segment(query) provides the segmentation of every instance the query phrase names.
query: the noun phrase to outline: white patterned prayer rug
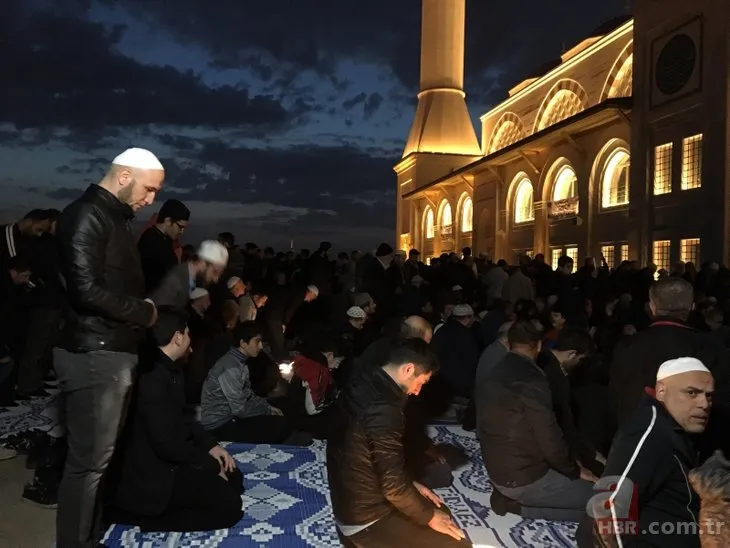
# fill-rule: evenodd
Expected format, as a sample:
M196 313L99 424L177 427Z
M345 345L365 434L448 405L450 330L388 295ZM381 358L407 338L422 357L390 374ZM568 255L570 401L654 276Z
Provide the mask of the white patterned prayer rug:
M243 496L245 515L241 522L231 529L209 533L182 534L178 533L142 534L138 529L115 526L108 531L104 543L111 548L161 548L174 547L228 548L250 546L292 548L306 547L319 548L340 546L331 511L325 464L325 443L317 441L309 448L282 446L229 444L227 448L244 474L246 490ZM466 432L458 426L431 426L431 435L437 443L449 443L463 447L472 459L470 464L456 471L453 486L437 491L474 545L482 547L525 547L558 548L574 546L575 524L524 519L514 515L498 516L488 507L492 488L481 460L479 445L473 433Z
M340 546L331 511L325 464L325 442L316 441L311 447L305 448L287 446L232 444L226 445L244 474L246 490L242 498L245 517L232 529L197 533L141 533L139 529L115 525L107 531L104 541L109 548L228 548L244 547L319 548ZM499 517L489 508L492 487L481 459L479 444L474 434L465 431L458 425L439 424L430 428L430 434L436 443L447 443L462 447L471 458L470 463L455 472L453 486L437 491L475 547L487 548L506 547L554 548L573 547L576 524L525 519L512 515ZM36 400L23 407L0 409L0 438L33 428L47 430L55 425L53 398Z

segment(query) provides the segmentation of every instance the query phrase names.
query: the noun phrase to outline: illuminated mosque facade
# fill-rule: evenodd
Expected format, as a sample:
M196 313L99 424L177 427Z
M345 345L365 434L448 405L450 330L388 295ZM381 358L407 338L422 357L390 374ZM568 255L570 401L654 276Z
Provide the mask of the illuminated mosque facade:
M471 247L474 252L514 262L518 256L542 253L553 267L564 253L581 264L584 258L603 255L611 268L628 259L669 269L674 262L730 261L729 127L726 114L730 105L730 57L727 39L730 22L730 3L707 0L636 0L632 16L611 21L562 54L559 62L510 89L507 98L482 115L479 140L468 112L464 88L464 54L465 0L422 0L421 73L418 105L402 158L394 168L397 175L397 240L401 250L419 249L425 259Z

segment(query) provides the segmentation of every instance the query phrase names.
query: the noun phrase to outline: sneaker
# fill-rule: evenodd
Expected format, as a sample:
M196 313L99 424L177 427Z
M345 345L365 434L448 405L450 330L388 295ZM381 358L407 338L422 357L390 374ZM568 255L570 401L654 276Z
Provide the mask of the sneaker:
M17 456L18 452L13 449L8 448L4 447L0 447L0 461L9 460Z
M53 490L42 484L37 482L26 484L21 501L28 503L44 508L51 509L57 508L57 490Z

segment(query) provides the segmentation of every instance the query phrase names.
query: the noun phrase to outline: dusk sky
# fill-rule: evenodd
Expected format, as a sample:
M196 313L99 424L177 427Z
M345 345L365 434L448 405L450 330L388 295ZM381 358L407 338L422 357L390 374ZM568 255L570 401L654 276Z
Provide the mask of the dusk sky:
M395 177L392 168L400 157L415 108L419 70L420 0L0 0L0 53L4 67L0 95L0 221L12 220L33 207L63 207L89 184L100 180L113 157L128 146L148 147L161 158L168 174L160 202L173 196L184 201L193 213L186 241L193 243L224 230L235 232L238 242L255 241L261 245L312 247L325 238L340 248L374 248L380 240L394 241ZM626 0L602 0L588 4L582 0L467 0L466 92L473 120L505 97L508 89L574 44L601 23L626 11ZM138 215L146 221L158 203Z

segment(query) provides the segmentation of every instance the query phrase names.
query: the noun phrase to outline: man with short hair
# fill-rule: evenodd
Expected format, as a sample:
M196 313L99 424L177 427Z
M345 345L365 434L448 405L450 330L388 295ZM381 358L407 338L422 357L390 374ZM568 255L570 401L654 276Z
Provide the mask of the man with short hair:
M155 224L146 229L139 238L138 244L146 285L146 289L148 293L156 289L170 270L176 265L180 263L180 259L175 251L174 244L182 235L189 225L190 211L180 200L170 199L163 204L156 216Z
M59 218L56 231L60 247L60 271L65 283L68 304L59 344L54 350L54 364L62 394L62 411L68 431L68 456L59 493L57 520L57 548L94 548L101 536L98 507L100 498L99 487L114 450L118 433L123 425L129 393L138 359L139 344L147 328L155 324L157 312L154 303L145 297L145 284L139 254L130 226L135 213L144 206L151 204L162 187L165 173L162 165L152 152L133 147L117 156L103 179L87 188L83 195L68 206Z
M699 498L691 488L688 479L689 472L700 465L692 436L704 432L710 419L714 382L710 370L699 360L690 356L665 361L658 369L654 389L647 389L638 407L619 429L611 448L601 482L605 490L592 498L588 506L589 517L583 518L577 537L580 548L593 548L596 536L604 540L599 545L617 545L625 547L699 548ZM618 519L626 526L625 532L619 528Z
M553 410L550 386L545 373L536 363L541 347L542 334L531 321L515 321L508 334L509 353L483 377L480 385L475 388L477 416L477 433L485 465L493 486L492 507L500 515L510 511L528 518L579 521L583 515L586 503L592 494L592 474L579 466L571 455Z
M9 259L16 256L27 257L32 256L33 240L49 232L53 222L57 216L57 210L34 209L25 215L20 221L0 226L0 265L5 265Z
M660 365L668 360L683 356L690 356L699 359L713 374L717 388L716 404L726 406L730 401L730 379L728 375L727 354L722 344L710 334L697 331L686 323L694 305L694 291L692 285L682 278L673 277L659 281L652 285L649 295L649 305L653 320L651 326L632 337L624 337L615 348L610 371L610 389L613 406L619 427L623 421L630 417L643 398L645 387L652 386Z
M327 467L333 510L338 532L344 544L360 548L401 546L407 543L425 547L470 545L448 514L440 509L442 502L431 490L413 480L406 470L403 446L404 424L404 408L409 395L417 395L438 368L438 361L424 340L410 339L395 346L382 366L368 368L342 391L333 413L332 422L333 426L327 445Z
M118 507L127 514L122 523L140 526L143 531L205 531L232 527L242 518L242 506L243 478L230 454L192 418L185 415L185 382L180 363L190 353L190 336L184 314L174 310L161 309L158 320L151 333L159 350L151 370L140 377L135 407L133 411L134 427L123 452L121 480L116 496Z
M605 463L605 457L589 444L578 428L573 411L574 403L571 391L571 383L569 377L583 361L587 357L593 353L594 345L590 335L587 331L571 327L565 327L559 332L552 348L542 350L536 361L537 365L543 369L546 375L550 386L554 411L572 456L584 467L589 470L595 475L601 475ZM596 425L597 429L602 425Z
M203 385L201 397L201 422L204 428L220 441L231 441L243 443L287 443L295 445L309 445L312 437L300 436L292 431L281 410L270 405L267 400L254 393L247 361L259 355L262 349L262 340L260 332L254 321L237 324L233 331L234 345L229 352L218 360L210 371Z

